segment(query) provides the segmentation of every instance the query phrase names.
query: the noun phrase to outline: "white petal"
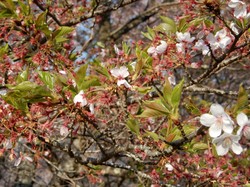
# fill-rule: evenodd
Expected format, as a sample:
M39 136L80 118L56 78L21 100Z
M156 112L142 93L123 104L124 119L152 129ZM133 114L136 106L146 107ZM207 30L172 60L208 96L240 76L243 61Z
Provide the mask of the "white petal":
M222 132L221 126L216 124L215 124L211 125L211 127L209 129L209 135L214 138L215 137L217 137L221 135L221 130Z
M84 98L84 93L82 89L74 98L73 101L75 104L80 103L81 108L82 107L86 105L87 105L87 101L85 97Z
M117 83L118 86L121 86L122 84L127 88L131 88L131 85L124 79L120 80L118 80Z
M125 80L124 86L127 88L129 88L129 89L133 87Z
M184 54L185 53L184 44L182 43L177 43L176 46L177 50L179 53L183 53Z
M117 78L120 76L121 76L120 73L119 68L114 68L110 70L110 71L112 75L113 76Z
M172 171L174 169L172 165L168 163L164 165L166 166L164 167L166 167L168 171Z
M216 39L212 33L209 33L206 38L209 43L212 44L216 43L217 42Z
M206 113L207 114L202 114L200 118L200 123L205 126L209 127L213 124L215 123L216 119L213 115Z
M228 32L224 29L220 29L222 30L217 31L215 35L215 38L222 38L226 37L227 33Z
M222 146L222 143L221 143L217 145L216 148L217 154L220 156L222 156L228 153L229 149L227 146L226 148Z
M231 148L234 153L238 155L241 154L241 153L243 150L240 144L238 143L233 143Z
M231 38L229 37L225 37L222 39L221 40L219 43L219 45L221 49L225 49L227 45L229 45L231 42Z
M129 76L128 68L126 66L122 66L121 68L120 66L120 73L123 78L127 78L125 77Z
M210 113L211 111L212 115L217 116L215 117L223 115L225 112L224 113L224 108L219 104L212 104L210 108Z
M165 41L161 41L161 44L160 45L156 47L156 52L159 54L161 54L165 52L167 48L167 43Z
M179 32L176 32L177 40L179 42L183 41L184 38L183 33Z
M248 118L247 115L241 112L242 113L238 114L236 120L239 126L243 126L248 122Z
M231 0L228 4L229 7L231 8L235 8L237 5L239 1L237 0Z
M231 124L224 124L223 127L223 131L230 134L233 132L233 125Z
M114 68L110 70L111 74L115 77L118 78L120 77L124 78L128 76L129 76L129 74L128 70L126 66L123 66L119 68Z
M240 126L240 127L237 132L237 135L241 136L242 135L242 131L244 127L245 126Z
M154 47L149 47L147 51L148 54L152 54L156 53L156 48Z
M91 104L90 102L89 109L92 115L93 113L94 115L94 110L95 112L94 108L94 104L92 102Z

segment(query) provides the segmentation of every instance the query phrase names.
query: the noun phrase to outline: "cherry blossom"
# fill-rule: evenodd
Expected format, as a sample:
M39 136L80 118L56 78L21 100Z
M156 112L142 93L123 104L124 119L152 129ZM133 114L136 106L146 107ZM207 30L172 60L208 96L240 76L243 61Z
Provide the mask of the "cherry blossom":
M174 169L174 168L170 163L166 163L165 166L168 171L173 171Z
M244 150L238 142L240 140L240 136L236 135L228 134L229 133L225 133L219 137L215 138L212 142L213 143L216 145L216 150L218 155L221 156L222 156L228 153L229 149L231 149L235 154L239 155Z
M224 29L222 29L215 34L215 36L211 33L208 34L206 38L210 45L212 49L213 50L217 50L215 49L221 48L223 50L231 43L231 39L228 35L227 37L227 33L226 29L222 28Z
M242 113L241 113L239 114L238 114L236 119L238 124L240 127L237 132L238 133L236 134L241 136L243 134L246 138L250 140L250 122L246 114Z
M228 4L229 7L234 9L234 16L237 18L245 17L247 14L246 4L244 2L237 0L231 0Z
M183 32L176 32L177 40L178 42L182 42L191 43L196 39L193 37L192 38L189 32L181 33Z
M192 43L195 39L193 36L192 38L189 32L181 33L183 32L176 32L176 34L177 38L176 38L179 43L176 44L177 52L182 53L184 54L185 52L185 47L187 47L187 44Z
M233 122L227 113L226 114L222 106L218 104L212 104L210 108L210 110L211 114L207 113L201 115L200 119L200 123L205 126L209 127L209 135L212 137L217 137L221 135L222 131L222 130L227 133L232 133L233 129Z
M73 101L75 104L80 103L80 106L83 107L87 105L87 101L85 97L84 92L82 89L74 98Z
M114 68L110 70L112 71L110 71L112 75L113 76L117 78L118 78L117 85L120 86L123 84L126 88L131 88L131 85L124 79L129 76L128 68L124 66L119 67L121 68Z
M165 41L161 40L160 42L161 44L155 47L153 47L153 46L148 48L148 51L147 49L148 54L155 56L158 54L162 54L166 51L167 47L167 43Z
M198 40L195 44L194 49L197 50L201 50L203 55L210 55L210 52L208 47L203 40Z

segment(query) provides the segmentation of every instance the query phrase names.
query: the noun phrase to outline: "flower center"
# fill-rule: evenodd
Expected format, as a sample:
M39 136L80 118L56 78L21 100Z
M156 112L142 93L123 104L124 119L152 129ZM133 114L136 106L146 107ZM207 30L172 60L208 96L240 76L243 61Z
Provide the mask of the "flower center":
M224 139L222 145L224 148L227 148L231 146L232 144L232 140L228 137Z

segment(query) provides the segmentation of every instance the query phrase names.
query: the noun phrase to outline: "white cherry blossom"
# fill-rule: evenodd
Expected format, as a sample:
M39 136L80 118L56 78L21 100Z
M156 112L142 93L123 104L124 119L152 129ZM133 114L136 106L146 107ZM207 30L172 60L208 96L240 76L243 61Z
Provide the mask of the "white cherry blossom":
M186 54L185 53L185 48L196 39L193 36L192 38L189 32L181 33L183 32L176 32L176 34L177 38L176 38L179 43L176 44L176 48L178 53Z
M123 85L122 84L127 88L131 88L131 85L124 79L129 76L128 68L124 66L119 67L121 68L114 68L110 70L112 71L110 71L112 75L113 76L117 78L118 79L117 84L119 86Z
M191 43L196 39L193 37L192 38L189 32L181 33L183 32L176 32L177 40L178 42L182 42Z
M167 43L165 41L161 40L160 43L161 44L155 47L153 46L148 48L148 51L147 49L148 54L155 56L158 54L162 54L166 51L167 47Z
M209 47L206 45L204 41L200 39L201 40L198 40L195 44L194 48L195 50L199 50L203 52L201 53L204 55L210 55Z
M227 37L227 33L226 29L222 29L216 33L215 36L211 33L208 34L206 38L210 45L212 49L213 50L217 50L215 49L221 48L223 50L230 44L232 40L231 39L228 35Z
M222 156L228 153L229 149L231 149L235 154L239 155L244 150L238 142L240 140L240 136L236 135L228 134L229 133L225 133L219 137L216 138L211 142L216 145L216 150L218 155L221 156Z
M228 114L226 113L225 112L222 106L218 104L212 104L210 108L210 113L212 114L206 113L201 115L200 119L200 123L205 126L209 127L209 135L212 137L217 137L221 135L222 131L222 130L227 133L232 133L233 129L233 122Z
M247 8L245 3L241 1L237 0L231 0L228 4L229 7L234 9L234 16L237 18L245 17L247 14Z
M75 104L80 103L80 106L83 107L87 105L87 101L85 95L84 96L84 91L82 90L74 97L73 101Z
M178 43L177 42L176 47L178 53L183 53L184 55L185 51L185 44L183 43Z
M238 114L236 119L238 124L240 127L237 132L238 133L236 134L241 136L243 134L246 138L250 140L250 122L246 114L242 113L240 113Z
M165 168L169 171L173 171L174 169L174 168L170 163L166 163L165 166Z

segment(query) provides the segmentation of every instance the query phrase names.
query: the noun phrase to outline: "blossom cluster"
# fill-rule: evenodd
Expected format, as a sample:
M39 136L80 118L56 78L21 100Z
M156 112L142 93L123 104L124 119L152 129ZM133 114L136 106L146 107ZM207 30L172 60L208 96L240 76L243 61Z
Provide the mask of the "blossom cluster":
M216 149L218 156L222 156L228 153L229 149L231 149L235 154L240 155L243 150L242 146L240 145L239 141L243 135L246 139L250 139L250 122L246 114L242 113L242 112L237 115L236 119L238 126L238 130L236 134L234 134L234 130L236 126L235 127L234 122L229 115L225 112L223 107L219 104L212 104L210 108L210 113L206 113L201 115L200 119L200 123L205 126L209 127L209 134L213 139L212 143L216 145Z

